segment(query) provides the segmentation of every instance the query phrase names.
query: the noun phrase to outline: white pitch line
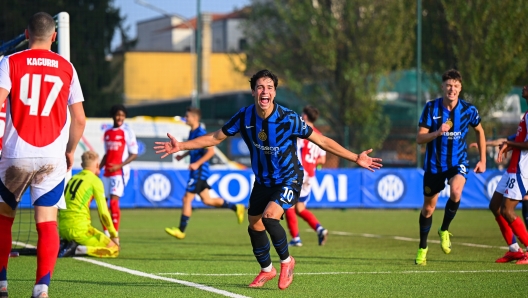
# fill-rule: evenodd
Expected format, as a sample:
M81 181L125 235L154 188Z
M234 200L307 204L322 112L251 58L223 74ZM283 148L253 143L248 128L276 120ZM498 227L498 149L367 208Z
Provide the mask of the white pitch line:
M17 241L12 241L12 244L17 246L21 246L27 248L35 248L37 247L26 243L25 243Z
M419 239L397 236L386 236L364 233L353 233L341 231L329 231L329 234L337 235L342 236L358 236L368 238L387 238L402 241L419 242ZM451 242L454 244L471 247L483 248L500 249L506 249L504 250L510 249L506 246L494 246L481 244L469 243L463 243ZM431 243L439 244L441 242L438 240L427 240ZM309 231L314 232L310 228L305 231Z
M422 274L426 273L430 274L439 273L500 273L524 273L528 272L528 270L466 270L434 271L420 271L416 270L414 271L385 271L363 272L307 272L295 273L295 275L349 275L372 274ZM191 276L253 276L253 273L242 273L220 274L194 273L173 272L175 273L157 273L157 275L168 275Z
M99 261L91 259L79 257L74 257L73 259L90 263L118 271L124 272L129 274L138 276L143 277L175 283L191 287L221 295L228 297L237 298L248 298L248 297L212 287L203 285L197 283L170 278L147 273L122 267Z

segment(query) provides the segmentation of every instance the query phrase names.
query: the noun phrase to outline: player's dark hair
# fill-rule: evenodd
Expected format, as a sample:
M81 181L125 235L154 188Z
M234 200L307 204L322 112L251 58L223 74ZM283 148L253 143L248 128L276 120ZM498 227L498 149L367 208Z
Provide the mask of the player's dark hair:
M318 119L319 115L319 110L316 108L310 105L307 106L303 108L303 113L307 116L308 120L309 121L313 123Z
M201 119L201 110L199 108L193 107L188 107L186 110L187 112L192 113L196 115Z
M278 84L278 77L270 71L266 69L259 71L251 77L250 82L250 84L251 90L255 90L256 81L261 78L266 77L270 78L274 83L274 87L277 88Z
M38 40L44 40L48 38L55 30L56 25L54 20L52 16L44 12L40 12L33 15L30 19L28 23L28 30L31 38Z
M113 117L116 115L118 111L123 111L127 116L127 111L125 106L121 104L117 104L113 106L112 106L110 110L110 116Z
M448 80L455 80L460 82L461 84L462 82L462 77L459 71L455 69L451 69L447 71L442 75L442 82L444 82Z

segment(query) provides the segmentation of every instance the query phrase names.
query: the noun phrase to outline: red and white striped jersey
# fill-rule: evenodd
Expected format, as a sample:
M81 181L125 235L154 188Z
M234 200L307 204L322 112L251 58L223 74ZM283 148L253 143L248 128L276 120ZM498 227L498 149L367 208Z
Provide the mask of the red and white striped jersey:
M121 126L116 128L111 128L106 131L104 135L104 144L106 155L106 161L104 167L105 170L104 175L106 177L123 175L127 174L130 166L126 165L121 169L114 172L109 172L107 169L113 165L120 164L126 160L130 154L138 154L138 146L135 134L125 123Z
M517 148L513 148L512 152L512 156L510 162L510 164L507 170L508 173L515 173L519 172L525 175L528 174L528 166L528 150L522 150ZM523 117L519 124L516 135L514 142L526 142L528 134L527 123L528 111L523 116ZM527 173L523 173L524 170Z
M72 64L61 56L49 50L29 49L4 57L0 63L0 87L11 92L7 100L6 125L3 141L2 157L13 158L38 157L64 157L66 145L69 137L68 115L67 106L84 101L77 74Z
M326 151L322 150L319 146L311 142L307 139L302 139L298 138L298 156L306 173L310 177L314 177L317 165L318 158L322 156L326 156ZM314 126L313 128L314 133L322 134Z

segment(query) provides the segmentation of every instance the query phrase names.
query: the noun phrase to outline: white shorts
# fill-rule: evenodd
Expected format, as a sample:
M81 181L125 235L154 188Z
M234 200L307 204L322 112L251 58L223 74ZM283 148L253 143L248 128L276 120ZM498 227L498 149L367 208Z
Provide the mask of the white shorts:
M499 193L503 194L504 197L515 200L522 200L526 193L526 186L528 186L528 179L523 177L519 174L505 172L502 177L497 186L495 191Z
M305 172L304 180L303 178L303 183L299 197L299 202L306 204L307 204L310 199L311 193L311 185L315 177L309 177Z
M65 185L66 165L66 158L5 158L0 159L0 202L6 202L14 211L28 186L30 189L31 205L35 206L56 207L60 209L66 209L66 206L63 193Z
M124 176L121 175L117 176L103 177L102 179L104 187L105 194L109 199L111 195L119 196L117 197L123 197L124 193L124 190L128 181L127 176Z

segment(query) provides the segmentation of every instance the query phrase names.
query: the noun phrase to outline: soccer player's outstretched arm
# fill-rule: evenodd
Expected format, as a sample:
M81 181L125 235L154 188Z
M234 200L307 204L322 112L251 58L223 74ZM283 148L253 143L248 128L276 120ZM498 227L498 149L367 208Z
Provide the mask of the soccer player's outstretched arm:
M485 134L483 128L481 124L476 125L474 128L477 135L477 143L480 156L480 160L479 161L476 165L474 169L475 174L476 173L481 173L485 172L486 168L486 143Z
M175 137L168 133L167 134L169 141L167 142L155 142L156 146L154 148L157 154L163 154L160 158L164 158L170 154L176 153L183 150L189 150L198 149L215 146L217 145L227 138L221 129L216 131L194 139L184 142L178 142Z
M78 102L73 104L69 105L69 109L71 117L71 121L69 131L69 139L66 147L66 151L67 171L70 171L73 165L74 157L74 153L79 141L83 134L86 122L84 110L82 102Z
M114 242L119 245L117 238L117 232L112 222L110 214L108 210L107 204L104 193L104 187L102 181L98 178L96 178L96 182L94 182L94 198L98 209L98 213L100 218L101 223L107 228L109 233L111 237Z
M346 149L332 139L320 134L312 133L307 139L316 144L324 150L340 157L348 160L354 162L360 166L372 171L375 169L379 169L383 166L381 163L382 159L369 157L368 155L373 149L366 150L359 154L354 153Z

